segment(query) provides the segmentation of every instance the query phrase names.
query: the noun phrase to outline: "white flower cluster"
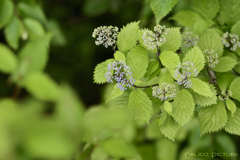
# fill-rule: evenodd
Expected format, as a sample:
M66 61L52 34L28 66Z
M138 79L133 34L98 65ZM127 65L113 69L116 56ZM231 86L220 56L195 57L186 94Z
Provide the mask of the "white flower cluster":
M223 101L229 99L229 96L232 96L232 93L229 89L226 93L226 91L222 91L221 95L218 96L221 101Z
M143 37L142 35L143 43L144 45L150 49L154 49L158 46L160 46L167 41L166 36L169 32L169 28L168 30L165 26L162 26L158 24L158 25L154 27L154 32L150 30L146 29L143 32Z
M180 85L184 85L185 88L191 88L192 86L191 78L196 77L198 74L197 68L195 68L193 63L188 61L186 62L185 62L181 64L181 63L179 64L177 70L176 68L174 76L177 78L177 83Z
M195 35L191 32L185 32L183 35L182 39L183 43L183 46L188 48L192 46L195 46L198 42L199 38L198 35Z
M118 84L117 83L117 87L123 91L127 89L125 86L126 84L126 87L130 87L135 84L135 79L131 75L132 73L130 67L126 65L126 64L123 60L119 60L119 62L115 61L112 63L108 64L108 70L105 75L105 78L107 78L108 83L113 83L113 79L115 79ZM126 79L128 78L129 80ZM113 74L112 72L113 70Z
M177 97L176 96L176 92L175 85L171 83L170 84L164 83L163 82L160 86L156 86L151 89L153 89L152 94L155 97L159 98L161 101L166 100L169 98Z
M211 49L207 49L203 52L205 53L209 68L210 67L211 68L215 68L215 66L219 63L218 58L218 54L213 52L215 51L213 49L209 50Z
M232 51L236 51L239 46L240 48L240 45L239 38L237 34L230 34L227 32L226 31L223 35L223 37L221 37L221 40L224 46L225 45L226 47L230 47L231 52Z
M97 37L97 40L95 42L96 45L102 44L107 48L109 46L111 46L115 44L116 42L116 40L118 32L118 27L108 26L101 26L97 28L96 28L92 34L92 37L95 38Z

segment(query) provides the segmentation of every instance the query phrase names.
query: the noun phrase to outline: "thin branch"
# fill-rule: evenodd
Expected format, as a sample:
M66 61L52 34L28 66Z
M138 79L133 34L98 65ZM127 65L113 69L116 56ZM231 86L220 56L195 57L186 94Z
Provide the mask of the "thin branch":
M238 76L240 76L240 74L234 69L233 68L234 73Z
M216 20L217 25L221 27L221 25L218 20L216 16L215 18L215 22Z
M12 97L14 100L17 100L20 94L21 90L21 88L17 85L16 84Z
M153 84L155 85L145 86L140 86L132 85L136 88L144 88L144 89L155 86L158 86L160 84Z
M112 46L111 45L113 52L114 50L114 54L116 52L115 48Z

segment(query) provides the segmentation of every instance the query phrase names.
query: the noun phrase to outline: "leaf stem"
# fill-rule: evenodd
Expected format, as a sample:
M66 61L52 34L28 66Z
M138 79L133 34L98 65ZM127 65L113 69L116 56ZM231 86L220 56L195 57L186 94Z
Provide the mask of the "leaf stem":
M17 85L16 84L12 97L14 100L17 100L20 94L21 90L21 88Z
M140 86L132 85L136 88L144 88L144 89L155 86L158 86L160 84L153 84L155 85L145 86Z

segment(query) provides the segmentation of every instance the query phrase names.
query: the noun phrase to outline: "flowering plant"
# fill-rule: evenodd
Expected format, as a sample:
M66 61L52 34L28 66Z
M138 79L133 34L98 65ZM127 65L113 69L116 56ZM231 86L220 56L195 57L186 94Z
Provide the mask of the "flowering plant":
M198 114L198 118L201 129L201 134L206 134L224 129L228 133L240 135L240 122L238 117L240 114L240 110L237 106L240 101L240 67L239 63L240 51L240 44L239 40L240 32L240 22L230 21L224 18L224 13L218 9L213 13L209 13L210 17L214 18L219 11L222 16L221 24L216 17L214 25L208 18L202 11L195 8L197 12L187 11L181 11L171 18L183 26L187 26L182 35L179 27L171 28L158 24L162 17L157 14L156 9L152 6L156 19L157 24L152 30L139 28L139 22L131 22L121 29L119 33L115 32L110 34L115 36L104 36L105 38L97 38L96 44L102 44L106 47L111 46L114 52L113 59L109 59L97 65L94 72L94 82L99 84L107 82L112 83L117 82L108 101L116 105L114 108L121 108L132 113L136 120L140 120L149 123L156 122L160 129L163 135L172 140L174 140L180 126L185 125L192 117L196 111ZM93 37L97 34L102 36L109 32L109 28L113 28L118 31L117 27L101 27L94 30ZM188 16L195 16L194 20L184 21L181 15ZM192 5L203 5L203 1L197 0ZM158 112L154 112L153 106L159 106Z

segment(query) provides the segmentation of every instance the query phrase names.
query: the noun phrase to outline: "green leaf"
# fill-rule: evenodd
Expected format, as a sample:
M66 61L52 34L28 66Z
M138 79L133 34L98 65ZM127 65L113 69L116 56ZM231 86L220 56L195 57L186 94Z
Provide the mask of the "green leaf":
M215 66L216 67L211 69L215 71L218 72L226 72L232 70L237 63L237 62L236 60L231 58L227 56L225 57L223 57L219 58L219 63Z
M237 22L232 26L231 31L232 34L238 34L236 35L240 36L240 21Z
M17 59L14 53L8 48L3 44L0 43L0 71L4 72L5 73L10 73L14 71L17 65Z
M30 39L37 39L42 37L43 35L44 37L45 32L43 27L42 27L41 23L34 19L29 18L25 18L24 20L24 24L28 32Z
M4 31L4 32L7 42L11 48L16 49L14 50L18 49L19 43L19 39L21 35L21 31L22 31L20 20L17 17L13 17L13 18L7 26Z
M182 90L177 93L176 99L175 97L173 104L172 102L173 110L173 116L176 122L181 125L181 126L185 124L190 120L193 115L195 107L193 98L191 94L185 89Z
M111 100L108 102L111 109L116 110L126 110L128 105L129 98L129 94L128 92L124 92L121 96L119 96L116 98L112 100Z
M36 3L32 4L31 4L24 2L20 2L17 7L18 10L21 16L21 17L26 18L26 17L35 19L39 21L43 24L45 24L47 20L43 10L42 9L39 5L36 5Z
M217 82L218 85L222 92L223 91L227 91L227 90L229 87L234 78L233 74L229 73L226 73L222 74L222 75L218 77Z
M159 78L160 76L159 83L160 84L164 83L162 82L167 83L174 83L174 80L171 75L169 71L169 69L168 71L165 67L165 69L162 69Z
M180 60L179 56L175 53L171 51L165 51L161 53L159 57L162 63L166 68L173 69L177 68L177 64L178 66L180 62Z
M183 63L187 61L189 61L193 63L195 68L197 68L198 73L200 73L200 72L204 67L205 62L205 58L203 53L199 48L198 46L194 46L193 48L189 49L185 56L183 60Z
M114 57L117 61L122 60L125 62L126 62L126 59L124 54L118 51L117 50L114 54Z
M27 125L30 129L27 130L27 136L22 136L24 137L23 142L24 149L26 149L27 153L33 157L37 158L40 154L43 159L62 159L60 158L66 159L75 153L75 145L71 138L63 130L63 128L60 128L58 124L52 120L46 119L42 120L42 119L37 120L39 121L34 121L30 123L32 125Z
M235 79L234 80L231 84L229 89L232 93L232 96L231 97L239 101L240 101L240 77L239 77Z
M164 103L164 108L169 115L172 115L172 106L170 102L166 101Z
M22 79L21 76L25 76L27 74L34 72L41 71L45 68L48 58L48 51L49 43L51 38L51 34L48 34L43 37L37 40L31 41L25 44L25 46L20 50L19 55L19 60L20 62L16 72L14 76L17 76L17 79Z
M137 45L137 46L130 50L130 51L127 56L127 65L132 68L131 69L133 78L137 80L144 76L145 72L146 73L148 65L148 56L147 52L144 48L139 45Z
M59 97L59 90L58 86L50 77L43 73L39 72L35 72L35 73L30 74L25 78L23 82L23 86L35 97L41 100L52 101L54 101L58 99Z
M179 126L174 120L172 116L168 115L167 116L165 120L164 119L163 125L160 126L160 130L164 136L168 138L173 141L174 141L174 139L178 131Z
M3 27L10 21L14 11L14 5L12 1L10 0L1 0L0 3L0 30Z
M136 156L137 154L135 148L131 145L127 143L124 139L118 138L110 138L112 139L108 139L104 141L103 140L102 146L105 151L111 156L118 158L131 158Z
M209 86L206 82L203 81L198 78L192 78L191 81L193 85L192 87L193 91L203 96L208 97L212 97L213 95L211 90Z
M199 15L195 12L188 10L184 10L182 11L181 11L174 15L171 19L175 20L181 25L186 26L193 27L194 24L200 19L202 19L200 15Z
M117 87L117 83L116 85L115 83L113 91L112 90L111 95L106 102L107 102L112 99L114 99L122 95L124 91L123 91Z
M148 66L146 74L144 75L146 78L153 74L159 67L159 61L155 59L150 59L148 62L149 65Z
M168 116L167 112L165 110L164 109L161 114L156 117L155 121L158 126L162 126L164 122Z
M231 34L237 34L240 38L240 21L237 22L232 26L231 30ZM240 57L240 48L236 48L238 49L234 52L237 52Z
M117 37L117 45L119 50L124 53L132 48L136 45L138 38L139 28L138 24L139 26L140 21L136 22L132 22L129 24L128 24L122 28Z
M107 68L108 64L113 63L114 61L114 59L109 59L99 64L95 67L93 79L94 79L94 83L101 84L107 82L107 78L105 78L105 74L108 70Z
M210 97L203 96L197 93L192 91L191 89L190 92L193 97L194 101L194 103L203 107L209 106L215 104L217 104L217 96L216 96L217 94L215 89L213 85L209 85L210 88L212 93L212 96Z
M199 122L201 129L201 135L208 133L209 133L213 132L218 131L226 125L227 121L227 114L224 103L222 101L218 101L217 104L209 107L203 108L200 109L199 114Z
M226 126L225 127L225 131L231 134L240 135L240 109L238 108L236 108L236 110L234 114L233 113L233 117L231 113L228 114L228 121Z
M226 101L226 105L229 111L230 110L232 114L233 117L233 113L234 114L236 110L236 106L234 102L230 99L227 99Z
M215 53L216 53L221 57L223 53L223 45L221 41L221 39L218 33L214 30L210 30L206 32L200 39L198 43L199 46L202 51L205 51L207 49L213 49Z
M71 133L80 134L81 128L82 118L83 116L84 106L82 102L78 100L77 94L73 91L74 90L67 85L68 84L63 84L59 90L60 91L59 96L60 97L56 104L56 108L55 108L54 112L59 122L65 126L67 126L68 129Z
M212 1L204 0L196 0L192 1L192 8L204 18L207 19L212 19L216 16L218 11L219 11L219 1L217 0L210 0Z
M159 139L156 144L156 146L157 154L156 152L157 160L175 160L177 159L178 151L178 144L168 140L169 139ZM153 160L152 158L151 160Z
M223 21L227 23L228 24L232 24L239 20L240 18L240 12L239 7L240 9L240 4L238 0L221 0L220 3L220 15Z
M156 21L156 24L159 24L159 21L169 13L176 4L179 1L177 0L150 0L150 5L154 13Z
M149 98L146 93L144 93L141 89L137 89L137 90L132 91L129 97L128 108L128 109L132 111L134 115L136 120L141 120L145 122L149 122L152 116L153 112L152 102Z
M180 34L180 29L179 27L177 28L171 28L170 27L169 32L166 36L167 42L163 43L160 47L161 52L166 51L171 51L175 52L181 47L182 37L181 32Z
M208 26L205 20L201 19L199 20L194 24L193 29L193 33L200 36L204 34L208 28Z

